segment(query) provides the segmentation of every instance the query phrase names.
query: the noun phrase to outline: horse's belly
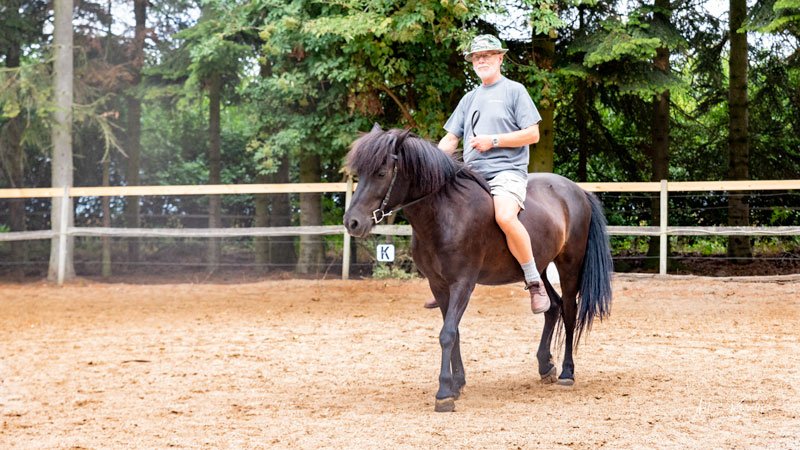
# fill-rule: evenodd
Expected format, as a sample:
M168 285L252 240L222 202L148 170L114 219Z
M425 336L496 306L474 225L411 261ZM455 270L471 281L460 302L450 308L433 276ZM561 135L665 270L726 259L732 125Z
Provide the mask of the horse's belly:
M491 264L484 264L478 278L477 283L484 285L499 285L517 282L524 281L524 274L521 268L517 262L512 256L509 261L502 263L495 261Z
M493 226L486 225L483 229L488 230L481 234L472 236L468 239L462 235L450 242L438 242L435 246L416 237L412 241L412 256L417 267L424 276L430 279L434 278L444 281L456 281L466 275L473 277L476 283L486 285L498 285L524 281L524 274L519 264L508 249L505 237L497 226L492 223ZM470 269L477 269L477 272Z

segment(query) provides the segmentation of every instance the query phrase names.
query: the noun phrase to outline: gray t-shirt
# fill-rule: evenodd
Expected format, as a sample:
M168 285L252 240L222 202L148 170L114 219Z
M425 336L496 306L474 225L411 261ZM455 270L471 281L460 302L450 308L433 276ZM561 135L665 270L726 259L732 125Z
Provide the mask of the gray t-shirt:
M464 140L464 160L466 164L489 180L501 172L511 170L516 171L526 178L529 159L529 149L527 145L520 147L498 147L482 153L469 146L468 141L473 135L473 120L476 110L480 112L474 127L474 133L480 135L491 135L517 131L527 128L540 122L541 117L525 87L519 83L503 77L498 81L490 86L482 85L466 94L462 99L444 126L445 130Z

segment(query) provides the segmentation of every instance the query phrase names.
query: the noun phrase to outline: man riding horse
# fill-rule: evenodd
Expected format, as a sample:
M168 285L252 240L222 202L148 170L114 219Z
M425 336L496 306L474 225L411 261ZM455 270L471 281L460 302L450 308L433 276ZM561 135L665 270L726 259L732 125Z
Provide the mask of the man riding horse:
M482 84L465 95L444 126L447 133L438 144L439 149L451 154L457 149L460 138L464 140L464 162L488 181L493 199L495 220L505 235L509 249L522 268L525 280L525 288L529 290L531 299L531 308L534 313L541 313L550 309L550 302L535 262L529 234L518 218L519 211L524 208L527 186L527 170L529 158L529 145L538 142L541 117L525 87L519 83L508 79L500 73L505 52L498 38L491 35L481 35L474 38L465 57L481 80ZM429 308L437 307L436 299L432 299L424 305Z

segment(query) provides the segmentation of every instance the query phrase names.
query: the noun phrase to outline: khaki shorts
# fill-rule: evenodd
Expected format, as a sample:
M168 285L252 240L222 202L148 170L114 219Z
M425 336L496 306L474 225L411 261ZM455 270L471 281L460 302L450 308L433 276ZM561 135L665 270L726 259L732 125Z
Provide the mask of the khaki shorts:
M525 209L524 206L527 190L527 178L522 178L517 172L511 171L506 171L500 173L492 179L488 181L493 196L511 197L515 200L521 209Z

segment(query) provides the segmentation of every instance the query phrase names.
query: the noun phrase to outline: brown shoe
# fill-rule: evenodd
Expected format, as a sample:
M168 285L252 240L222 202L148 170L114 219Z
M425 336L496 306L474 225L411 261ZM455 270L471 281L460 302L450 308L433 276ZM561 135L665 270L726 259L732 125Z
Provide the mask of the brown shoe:
M439 307L438 303L434 297L432 297L423 304L424 308L429 309L435 309Z
M544 313L550 309L550 301L543 283L541 282L532 282L525 287L529 291L531 299L531 309L534 314Z

